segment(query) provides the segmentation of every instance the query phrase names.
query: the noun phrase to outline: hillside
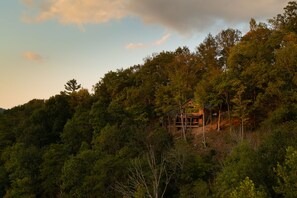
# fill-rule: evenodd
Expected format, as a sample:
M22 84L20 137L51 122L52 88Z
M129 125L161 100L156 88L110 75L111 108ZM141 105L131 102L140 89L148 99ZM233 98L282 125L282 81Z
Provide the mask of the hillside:
M0 197L172 197L294 197L297 193L296 165L297 159L297 33L297 2L290 2L283 13L271 19L269 24L258 23L252 18L250 24L250 31L243 35L237 30L231 29L223 30L215 36L209 34L193 53L186 47L178 48L174 51L164 51L145 59L143 64L108 72L94 86L94 93L90 93L74 79L67 81L64 90L46 100L32 100L25 104L6 110L0 117ZM184 125L190 123L194 125Z
M0 108L0 113L4 112L5 110L6 109Z

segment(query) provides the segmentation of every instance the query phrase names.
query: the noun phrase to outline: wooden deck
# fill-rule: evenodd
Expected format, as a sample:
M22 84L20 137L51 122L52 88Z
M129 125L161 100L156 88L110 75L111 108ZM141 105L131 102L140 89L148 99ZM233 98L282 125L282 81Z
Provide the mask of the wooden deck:
M190 128L198 128L201 126L197 125L183 125L185 126L183 127ZM181 125L172 125L172 127L182 128L183 126Z

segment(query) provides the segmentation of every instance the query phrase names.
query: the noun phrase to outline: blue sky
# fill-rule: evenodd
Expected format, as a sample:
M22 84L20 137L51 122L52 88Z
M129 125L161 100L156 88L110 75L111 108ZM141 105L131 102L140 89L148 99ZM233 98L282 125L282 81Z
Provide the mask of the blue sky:
M143 59L153 53L157 53L166 50L174 50L180 46L188 46L192 51L201 43L208 33L216 34L221 30L230 27L239 29L244 32L248 30L248 22L251 17L261 20L273 17L278 13L282 13L282 9L288 1L284 0L259 0L255 1L233 0L209 1L197 0L76 0L2 0L0 4L0 93L0 107L8 108L25 103L34 98L45 99L62 91L66 82L74 77L85 88L91 90L92 86L108 71L143 63Z

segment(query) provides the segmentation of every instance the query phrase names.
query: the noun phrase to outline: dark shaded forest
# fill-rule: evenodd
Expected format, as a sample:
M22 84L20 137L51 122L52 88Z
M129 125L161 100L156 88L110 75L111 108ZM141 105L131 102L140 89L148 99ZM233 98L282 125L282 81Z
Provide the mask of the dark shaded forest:
M266 23L257 23L254 19L250 19L250 30L243 36L239 30L227 29L214 36L209 34L193 53L186 47L181 47L173 51L165 51L153 55L145 59L144 64L108 72L93 88L95 92L91 94L74 79L67 82L64 91L46 100L35 99L23 105L7 110L0 114L0 197L133 197L137 198L144 197L158 198L163 197L234 197L297 197L297 29L297 1L292 1L284 9L284 13L275 16ZM188 99L192 99L201 106L209 108L212 112L221 112L226 115L224 119L227 124L219 133L225 134L226 142L232 142L232 148L224 150L223 158L216 157L218 151L206 142L205 148L195 147L199 142L189 133L185 139L168 132L164 119L168 112L180 108ZM234 140L232 134L235 134L241 138Z

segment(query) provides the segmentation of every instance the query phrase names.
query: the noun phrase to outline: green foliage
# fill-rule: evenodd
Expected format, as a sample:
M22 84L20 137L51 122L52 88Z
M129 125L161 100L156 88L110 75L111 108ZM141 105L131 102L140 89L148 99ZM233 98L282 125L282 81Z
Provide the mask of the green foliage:
M204 69L209 70L215 71L219 69L220 69L220 67L218 59L219 54L218 53L218 44L215 39L211 34L208 34L208 35L203 42L197 48L197 55L199 59L199 61L201 61L202 66L203 64Z
M64 144L68 150L72 153L76 153L79 149L81 146L82 142L87 142L85 143L91 144L92 139L93 131L91 124L89 122L90 118L89 117L89 112L87 111L77 111L74 115L71 120L68 120L64 127L63 133L61 133L61 139Z
M100 97L92 106L92 108L90 112L90 121L96 133L99 133L101 129L105 127L105 125L107 125L110 120L110 116L111 117L107 111L107 108L109 104L109 100L108 102L104 97Z
M256 189L254 184L253 181L248 178L250 177L246 177L243 181L241 181L238 187L237 187L231 192L229 197L232 198L263 198L267 197L266 192L261 189Z
M11 185L8 189L5 196L12 197L32 197L35 195L39 194L39 186L40 186L38 178L39 172L39 166L41 159L40 153L38 149L34 146L26 147L24 144L18 143L14 145L5 149L2 154L2 158L4 162L4 166L8 174L9 182L10 180Z
M66 150L65 146L61 144L51 144L50 146L46 148L43 154L42 158L42 162L40 165L40 172L41 186L42 194L48 197L56 197L60 194L61 180L62 169L65 161L66 161L69 156L69 154Z
M179 190L179 197L208 197L210 194L210 187L208 182L213 179L214 165L207 161L197 154L195 150L189 145L183 142L179 141L175 143L174 148L171 149L170 154L170 160L176 167L176 171L175 182L179 185L175 187Z
M94 141L95 146L98 146L97 150L101 150L111 154L115 154L117 151L123 147L126 141L125 142L125 138L127 138L126 134L116 126L111 126L107 125L104 129L102 129L99 135Z
M283 31L291 31L296 33L297 32L296 25L297 16L296 15L297 5L296 1L290 1L286 7L284 8L285 12L283 14L279 14L275 17L269 21L274 27L275 29L279 29Z
M296 135L297 127L296 122L286 122L278 126L272 126L275 128L269 131L270 135L264 139L261 145L258 149L255 161L257 162L257 166L255 168L259 174L257 178L257 182L263 186L268 190L271 195L274 195L275 193L272 187L277 185L277 180L275 176L274 168L276 167L278 163L282 164L284 162L286 153L286 148L290 146L297 147L297 133ZM270 130L267 127L266 130Z
M232 48L233 47L240 41L241 37L241 32L238 30L232 29L228 28L230 29L223 30L215 37L218 44L218 53L220 57L219 58L219 63L222 69L225 70L228 68L227 61L229 55Z
M195 181L188 185L182 186L180 192L180 197L183 198L191 197L196 198L204 198L209 197L210 193L209 187L207 183L207 182L197 179L199 180L195 180Z
M245 179L247 177L253 178L257 178L257 174L254 172L256 163L255 162L255 152L246 142L242 142L244 143L239 144L226 159L222 170L218 175L215 182L215 189L217 197L228 197L228 196L232 191L234 189L237 187L238 183Z
M278 108L273 112L272 112L270 116L263 124L267 126L268 125L275 125L285 123L292 121L296 121L297 119L297 105L293 104L292 105L288 104L290 105L284 105Z
M62 196L69 197L87 197L93 194L93 190L96 189L91 187L95 184L91 185L92 184L88 183L88 179L92 174L92 165L93 167L95 160L99 157L93 151L88 150L84 151L83 151L76 156L74 156L68 159L64 164L64 165L62 169L61 180L61 184Z
M297 180L297 153L296 149L292 147L288 147L286 151L286 158L283 164L278 164L276 168L274 169L278 178L277 182L278 186L274 188L276 192L276 193L281 194L285 197L292 198L296 196L297 190L296 184Z
M4 166L5 165L0 165L0 196L3 197L4 197L6 188L9 186L9 181L7 172Z
M182 104L188 100L189 98L193 97L193 88L197 83L202 73L200 70L201 68L194 54L190 52L188 48L184 47L182 48L178 48L174 53L175 56L172 59L164 69L166 73L167 77L167 81L159 85L156 89L156 94L155 92L156 100L156 111L159 113L167 113L168 111L180 108Z
M12 145L15 140L15 136L13 132L13 127L14 125L12 119L11 120L8 116L0 115L0 148L2 149L6 147L7 146Z
M224 197L263 197L267 196L278 197L277 193L291 198L295 192L295 151L285 150L289 146L297 147L296 123L297 115L297 60L296 1L288 3L283 13L270 20L271 26L251 19L249 32L242 36L238 30L230 29L222 30L216 37L209 34L193 53L186 47L180 47L173 51L160 52L145 59L143 64L108 72L94 87L94 93L91 94L73 79L66 83L65 91L46 100L33 100L23 105L0 112L0 196L9 197L119 197L123 195L127 197L207 197L211 196ZM251 136L259 136L258 144L253 148L244 141L233 150L229 156L218 161L200 156L192 146L195 142L186 142L177 141L175 136L169 134L164 121L168 113L181 111L183 103L192 99L212 114L227 115L221 121L232 130L239 120L241 124L242 139ZM223 163L222 169L217 168ZM244 128L246 136L242 135ZM257 132L250 133L251 129ZM221 119L217 119L219 125Z
M24 128L26 128L27 124L28 123L30 118L34 112L39 110L39 109L44 107L44 101L42 100L31 100L26 104L19 106L13 108L5 111L4 113L0 115L0 142L1 148L3 148L7 146L10 146L21 138L23 133Z
M42 147L47 145L51 143L55 143L59 141L60 137L60 134L63 130L64 126L67 121L72 115L69 103L69 96L63 94L61 95L57 95L51 98L45 102L43 107L39 108L32 112L29 118L24 118L21 126L18 131L17 137L17 141L23 143L27 145L33 144L38 147Z

